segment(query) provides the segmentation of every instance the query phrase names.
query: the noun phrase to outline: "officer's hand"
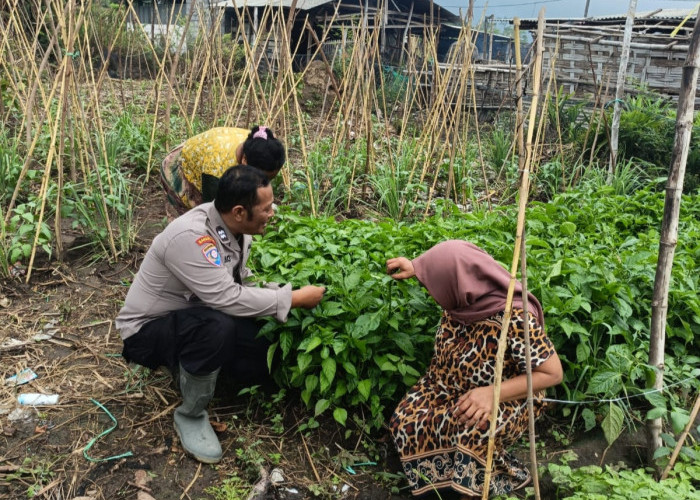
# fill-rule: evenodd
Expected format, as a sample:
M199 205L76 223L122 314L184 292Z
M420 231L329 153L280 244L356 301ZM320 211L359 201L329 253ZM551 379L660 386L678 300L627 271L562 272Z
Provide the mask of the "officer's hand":
M386 260L386 271L393 279L402 280L415 276L415 271L412 262L408 259L404 257L397 257Z
M297 307L310 309L316 306L321 300L325 291L325 287L321 287L312 285L308 285L292 291L292 300L291 307Z

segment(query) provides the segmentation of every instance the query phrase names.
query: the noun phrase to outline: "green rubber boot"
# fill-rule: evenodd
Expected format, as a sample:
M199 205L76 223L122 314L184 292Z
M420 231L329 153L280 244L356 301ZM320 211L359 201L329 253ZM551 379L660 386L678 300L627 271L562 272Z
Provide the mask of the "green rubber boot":
M213 396L219 370L204 375L198 376L189 373L180 365L179 375L180 389L183 399L183 404L174 410L174 426L185 451L201 462L210 464L219 462L222 457L222 450L218 439L209 421L206 409Z

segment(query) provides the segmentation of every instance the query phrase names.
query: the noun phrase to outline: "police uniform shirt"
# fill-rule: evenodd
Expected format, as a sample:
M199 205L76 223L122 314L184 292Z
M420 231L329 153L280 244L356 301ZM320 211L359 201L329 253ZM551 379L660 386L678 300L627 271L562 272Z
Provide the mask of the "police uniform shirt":
M204 305L233 316L248 317L273 316L280 321L285 322L291 306L291 286L262 288L246 282L252 273L246 266L253 238L247 234L238 239L229 231L213 203L205 203L194 208L168 225L153 241L128 292L125 302L116 319L116 325L123 340L138 332L143 325L174 310Z

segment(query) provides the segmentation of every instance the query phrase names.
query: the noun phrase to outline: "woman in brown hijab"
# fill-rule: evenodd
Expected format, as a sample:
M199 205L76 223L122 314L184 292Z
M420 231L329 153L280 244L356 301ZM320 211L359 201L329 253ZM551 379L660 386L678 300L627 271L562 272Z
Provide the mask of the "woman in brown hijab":
M427 372L410 390L397 407L391 419L391 431L414 495L451 489L467 498L482 497L490 417L493 404L493 388L497 345L503 319L510 274L486 252L469 242L453 240L440 243L412 261L404 257L391 258L386 262L387 272L396 279L406 279L415 276L444 310L436 336L434 355ZM517 441L527 428L526 397L527 393L522 286L517 282L514 297L504 364L490 494L506 494L523 487L531 481L530 471L505 449ZM535 416L542 414L544 389L562 382L561 364L552 344L545 334L542 308L534 296L528 292L528 314Z

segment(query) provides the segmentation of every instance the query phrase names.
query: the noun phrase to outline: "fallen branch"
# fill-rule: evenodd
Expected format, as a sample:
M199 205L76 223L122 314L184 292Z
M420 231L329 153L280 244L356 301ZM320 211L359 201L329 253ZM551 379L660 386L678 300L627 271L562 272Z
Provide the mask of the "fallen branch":
M662 480L666 479L669 473L672 469L683 445L690 431L690 428L693 426L700 409L700 392L697 397L688 422L684 430L679 438L673 451L670 459L660 478Z
M198 478L201 470L202 465L200 462L192 480L187 486L180 497L180 500L182 500L185 496L189 496L187 494Z
M321 483L321 479L315 466L314 463L313 459L310 453L305 439L303 434L300 433L302 440L303 445L313 471L316 479L319 484Z

